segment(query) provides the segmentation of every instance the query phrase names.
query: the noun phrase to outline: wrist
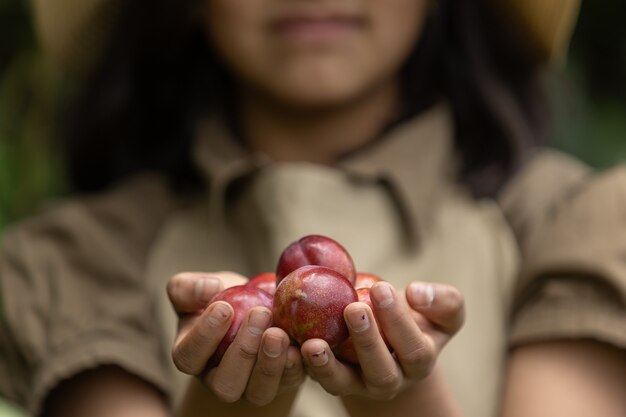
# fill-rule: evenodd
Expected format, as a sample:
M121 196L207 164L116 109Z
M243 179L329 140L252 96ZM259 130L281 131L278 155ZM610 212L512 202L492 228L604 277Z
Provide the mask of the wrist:
M442 417L461 417L463 414L446 381L442 371L439 366L435 367L428 376L418 381L411 381L393 398L386 400L379 400L355 395L343 397L342 400L350 415L354 417L381 415L388 417L405 417L407 410L415 410L415 416Z
M176 415L178 417L205 417L208 415L227 415L231 417L254 415L256 417L279 417L289 415L298 391L297 389L289 390L279 393L276 397L270 404L263 406L254 406L243 398L229 404L218 399L213 392L204 385L198 379L193 378L189 384L182 403Z

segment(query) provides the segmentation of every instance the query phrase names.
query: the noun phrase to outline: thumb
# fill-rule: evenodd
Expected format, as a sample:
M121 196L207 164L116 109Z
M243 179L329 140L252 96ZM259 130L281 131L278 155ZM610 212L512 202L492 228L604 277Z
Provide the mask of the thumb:
M454 335L462 327L465 317L464 299L460 292L455 287L444 284L420 282L413 282L407 286L405 293L408 304L411 308L419 313L436 327L445 333L449 336Z

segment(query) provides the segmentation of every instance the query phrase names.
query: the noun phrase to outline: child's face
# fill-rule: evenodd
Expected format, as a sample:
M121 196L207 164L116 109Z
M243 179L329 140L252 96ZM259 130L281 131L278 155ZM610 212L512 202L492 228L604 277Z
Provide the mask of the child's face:
M360 97L378 87L394 83L399 69L418 39L430 1L426 0L207 0L205 19L208 36L218 52L244 88L249 92L260 93L283 104L301 107L324 107L343 104Z

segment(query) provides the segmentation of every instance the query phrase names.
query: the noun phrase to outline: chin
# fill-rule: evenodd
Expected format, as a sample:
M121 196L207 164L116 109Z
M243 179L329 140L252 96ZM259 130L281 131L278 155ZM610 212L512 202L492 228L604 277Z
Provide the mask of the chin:
M347 95L339 94L335 91L312 91L308 92L301 92L298 94L292 94L278 98L284 105L301 110L318 110L331 109L343 106L350 103L352 100L352 95Z
M263 77L255 84L264 86L266 91L284 103L295 106L318 107L334 106L343 104L361 95L363 90L368 89L368 79L373 77L368 77L367 65L357 65L362 62L355 62L344 57L338 58L332 55L323 57L309 56L285 61L279 70L276 65L268 66L269 70L262 71Z
M351 80L339 80L335 79L331 80L317 78L310 78L305 82L289 83L285 83L273 89L273 97L285 105L301 109L328 109L342 106L352 102L360 97L362 89Z

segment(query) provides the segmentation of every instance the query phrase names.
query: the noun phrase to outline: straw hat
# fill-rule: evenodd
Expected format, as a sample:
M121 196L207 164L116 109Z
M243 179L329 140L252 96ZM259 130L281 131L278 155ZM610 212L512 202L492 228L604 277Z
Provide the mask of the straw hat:
M72 70L81 70L88 66L101 47L121 5L120 0L33 0L36 24L39 37L45 51L65 68ZM489 0L514 24L518 26L541 62L546 63L560 62L564 58L580 7L580 0Z
M504 14L512 19L514 24L518 25L535 51L539 60L545 63L559 63L563 61L572 35L579 12L581 0L490 0L496 7L500 8Z

